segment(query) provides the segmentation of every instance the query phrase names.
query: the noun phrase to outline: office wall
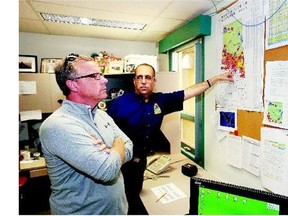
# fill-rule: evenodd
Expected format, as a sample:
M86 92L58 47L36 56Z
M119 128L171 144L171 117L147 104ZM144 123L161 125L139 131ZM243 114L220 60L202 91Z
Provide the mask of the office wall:
M259 178L242 169L238 169L226 164L225 159L225 138L221 141L217 141L213 126L210 120L212 114L215 110L215 98L216 90L215 86L205 93L205 121L204 125L205 129L205 168L210 172L221 180L226 181L231 183L255 188L260 189L264 189L262 186ZM216 17L212 16L211 36L205 38L205 79L207 79L218 74L220 72L216 69L217 67L217 55L216 57L217 50L216 21ZM220 4L218 8L224 7L226 5ZM212 13L214 9L206 13Z
M19 95L19 111L39 110L43 113L50 113L60 107L58 100L65 98L57 84L56 79L54 74L50 74L46 73L47 74L27 73L19 73L19 81L31 81L36 82L36 94L25 94Z
M180 127L181 129L180 118L180 112L175 112L170 114L169 114L164 117L163 122L161 126L161 129L164 134L169 141L171 145L171 149L170 149L172 154L179 154L181 151L181 134ZM180 77L179 72L173 72L161 71L157 73L156 72L157 83L155 88L155 92L170 92L180 90Z
M70 53L77 53L90 56L93 53L98 53L101 51L106 51L113 54L115 56L123 58L125 56L130 54L151 55L157 56L158 50L156 43L150 42L129 41L111 40L94 38L74 37L63 36L49 35L29 33L19 32L19 54L32 55L36 55L38 58L38 71L40 67L41 58L62 58L66 56Z

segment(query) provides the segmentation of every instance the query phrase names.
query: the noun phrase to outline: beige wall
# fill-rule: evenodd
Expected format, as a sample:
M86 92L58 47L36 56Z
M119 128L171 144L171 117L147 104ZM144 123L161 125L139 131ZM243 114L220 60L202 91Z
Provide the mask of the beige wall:
M101 51L107 51L115 56L123 58L125 56L130 54L151 55L158 56L158 49L156 43L152 42L125 41L117 40L113 40L93 38L74 37L50 35L39 34L19 32L19 54L30 55L36 55L38 60L38 71L40 67L41 58L61 58L65 57L70 53L77 53L90 56L93 53L98 53Z
M181 141L180 120L180 112L176 112L165 116L162 124L161 129L162 131L169 141L171 145L171 153L180 153L181 151ZM170 92L178 90L180 90L180 77L178 72L158 72L156 75L157 81L155 91L158 92Z
M23 94L19 95L19 111L40 110L44 113L49 113L54 111L61 106L57 101L65 98L57 84L54 74L34 73L19 73L19 81L33 81L36 85L36 94Z

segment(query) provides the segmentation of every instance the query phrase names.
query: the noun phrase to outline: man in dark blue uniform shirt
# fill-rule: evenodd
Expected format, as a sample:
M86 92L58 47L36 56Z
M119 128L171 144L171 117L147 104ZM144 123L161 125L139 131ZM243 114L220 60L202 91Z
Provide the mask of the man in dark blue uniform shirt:
M144 207L139 195L142 189L144 173L148 155L155 151L170 151L170 144L160 129L162 122L164 116L173 112L182 110L184 100L197 96L219 81L233 81L232 73L228 72L214 77L201 83L196 84L184 90L169 93L153 92L155 85L157 81L155 77L155 69L150 65L145 63L137 66L134 80L135 92L126 92L121 96L112 101L108 108L107 112L126 135L132 140L134 145L133 150L133 159L129 162L123 165L121 169L124 177L125 190L129 206L128 214L148 214Z

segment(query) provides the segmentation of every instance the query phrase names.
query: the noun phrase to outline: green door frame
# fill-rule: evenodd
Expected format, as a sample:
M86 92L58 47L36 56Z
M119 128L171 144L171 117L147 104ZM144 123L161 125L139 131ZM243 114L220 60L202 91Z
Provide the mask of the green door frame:
M195 136L195 162L204 168L204 104L204 94L200 94L199 96L196 96L195 101L195 124ZM196 47L196 67L195 82L198 83L203 81L204 79L204 57L203 53L204 47L204 40L203 38L202 43L197 42L195 45Z
M202 94L200 95L195 97L195 116L187 115L183 113L181 113L180 118L190 120L188 121L193 121L195 124L195 149L190 147L185 143L181 142L181 153L183 154L204 168L204 112L204 95ZM195 53L195 83L203 82L204 78L204 72L203 67L204 63L203 48L204 50L203 40L202 40L200 41L199 41L194 44L196 52Z
M204 36L209 36L211 33L211 17L204 15L200 15L175 31L163 39L159 43L159 53L168 53L169 71L172 71L172 54L175 49L190 42L199 38L202 38L202 43L198 42L195 44L196 48L196 67L195 82L198 83L204 81ZM195 142L195 149L191 149L186 151L184 146L184 152L181 143L181 152L195 162L204 168L204 104L204 93L195 98L195 124Z

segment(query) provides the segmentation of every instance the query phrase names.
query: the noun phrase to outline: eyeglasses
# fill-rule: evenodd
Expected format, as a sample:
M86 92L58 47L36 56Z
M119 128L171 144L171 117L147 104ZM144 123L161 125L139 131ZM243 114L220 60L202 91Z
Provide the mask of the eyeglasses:
M135 76L134 80L138 81L142 81L144 79L149 82L153 80L151 79L154 79L154 76L147 75L143 76L144 75L137 75L139 76Z
M103 75L104 74L98 73L93 73L91 74L85 75L73 78L71 78L71 80L75 80L85 78L94 78L96 80L100 80Z

